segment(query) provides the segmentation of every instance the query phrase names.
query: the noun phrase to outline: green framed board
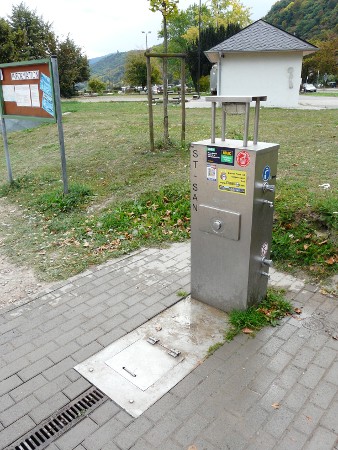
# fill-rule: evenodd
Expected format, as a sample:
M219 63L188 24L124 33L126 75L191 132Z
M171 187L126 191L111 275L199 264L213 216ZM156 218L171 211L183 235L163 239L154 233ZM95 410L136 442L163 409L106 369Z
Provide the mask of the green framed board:
M54 122L57 120L52 66L50 59L45 59L14 63L0 64L0 113L2 118L29 119L36 119Z

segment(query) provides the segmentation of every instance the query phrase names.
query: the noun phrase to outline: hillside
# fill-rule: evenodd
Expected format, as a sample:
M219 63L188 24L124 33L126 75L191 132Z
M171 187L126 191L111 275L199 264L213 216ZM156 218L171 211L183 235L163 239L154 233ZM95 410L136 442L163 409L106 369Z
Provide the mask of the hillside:
M89 60L91 76L94 77L96 76L99 77L111 87L115 84L120 84L124 74L124 69L125 59L128 52L119 52L111 54L98 58L94 58L91 60Z
M329 32L338 34L338 4L337 0L280 0L275 3L264 19L268 22L302 39L310 41L316 39L325 39Z

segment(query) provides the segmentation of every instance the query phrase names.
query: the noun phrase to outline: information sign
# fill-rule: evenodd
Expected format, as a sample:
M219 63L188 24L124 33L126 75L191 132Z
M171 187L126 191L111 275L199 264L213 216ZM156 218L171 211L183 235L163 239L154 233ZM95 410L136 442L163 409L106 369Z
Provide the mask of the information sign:
M53 73L50 60L38 60L16 63L0 64L0 112L2 117L7 118L28 118L32 119L37 118L41 120L56 122L56 114L53 78Z

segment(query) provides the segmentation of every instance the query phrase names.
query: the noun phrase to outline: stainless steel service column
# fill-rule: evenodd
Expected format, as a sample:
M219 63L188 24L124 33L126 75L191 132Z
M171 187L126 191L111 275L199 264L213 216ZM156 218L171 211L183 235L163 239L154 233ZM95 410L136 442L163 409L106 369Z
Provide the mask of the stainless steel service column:
M214 138L214 131L212 130L211 139L192 143L191 148L191 209L192 213L191 234L191 294L193 298L225 311L236 309L244 309L260 301L266 295L272 236L273 207L279 144L247 141L246 146L239 140ZM218 102L223 105L227 103L246 103L246 114L244 140L246 140L248 110L250 102L254 99L265 100L267 97L211 97L214 105ZM258 124L255 122L255 141L258 139ZM213 125L215 112L213 107Z

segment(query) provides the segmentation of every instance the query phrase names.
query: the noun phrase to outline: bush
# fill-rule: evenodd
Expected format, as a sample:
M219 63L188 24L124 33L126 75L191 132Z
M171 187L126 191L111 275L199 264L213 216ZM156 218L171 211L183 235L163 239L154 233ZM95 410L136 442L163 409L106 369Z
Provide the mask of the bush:
M89 197L93 195L92 191L88 188L82 185L74 184L69 188L69 192L66 196L61 190L59 190L43 194L36 200L36 206L38 210L44 213L51 213L56 215L62 213L68 212L74 210L88 201Z
M200 79L200 91L203 92L209 92L210 90L210 76L202 76Z

